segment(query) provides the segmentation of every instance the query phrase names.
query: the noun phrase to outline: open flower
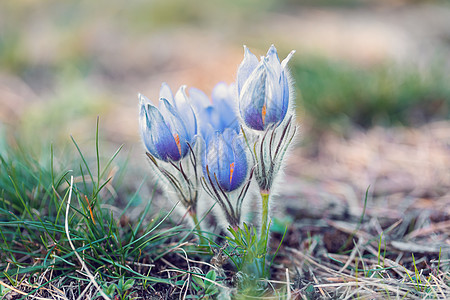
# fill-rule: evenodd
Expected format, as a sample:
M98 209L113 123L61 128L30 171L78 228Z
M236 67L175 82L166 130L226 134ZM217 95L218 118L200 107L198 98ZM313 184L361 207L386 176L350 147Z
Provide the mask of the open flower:
M248 170L253 168L252 162L242 134L240 134L240 126L236 106L237 105L235 87L220 82L215 87L212 93L212 102L202 91L193 88L189 90L190 99L196 113L199 126L201 145L200 159L203 171L201 182L205 191L218 205L222 209L213 211L219 223L223 220L225 224L235 227L240 224L242 204L250 184L252 172Z
M259 61L254 54L252 54L248 48L244 46L245 51L244 58L238 70L237 77L237 87L239 99L239 108L242 119L248 127L257 130L264 130L269 126L273 124L277 126L282 122L288 110L290 90L288 74L286 67L294 52L293 50L280 64L276 48L272 45L268 51L267 55Z
M160 91L160 98L159 109L154 106L145 96L139 94L140 106L140 116L139 121L142 138L149 153L160 160L166 161L177 161L186 156L189 149L188 143L191 143L197 132L197 124L195 115L187 99L184 86L180 88L174 98L170 89L164 82Z
M216 85L212 93L212 103L205 93L198 89L192 88L189 91L190 98L198 117L199 130L201 134L206 140L217 132L223 133L225 129L230 128L239 133L240 128L235 108L236 102L234 96L234 87L223 82Z

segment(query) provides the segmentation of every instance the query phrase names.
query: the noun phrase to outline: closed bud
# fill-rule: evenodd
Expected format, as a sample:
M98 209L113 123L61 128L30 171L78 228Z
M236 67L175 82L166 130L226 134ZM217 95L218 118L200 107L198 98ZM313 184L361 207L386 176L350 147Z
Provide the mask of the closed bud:
M140 130L143 141L149 153L160 160L166 161L177 161L186 156L189 149L188 143L191 143L197 132L197 124L195 116L184 92L184 87L181 87L174 98L169 87L163 83L160 94L160 103L158 109L144 96L139 93L140 109L140 117L139 115Z
M284 119L288 110L290 99L291 87L289 81L289 75L286 67L287 63L291 58L294 52L293 50L284 61L280 63L277 52L272 44L266 56L262 57L260 61L244 45L245 53L244 58L238 70L237 79L237 85L239 101L239 110L242 118L247 127L252 129L261 131L273 125L278 126Z

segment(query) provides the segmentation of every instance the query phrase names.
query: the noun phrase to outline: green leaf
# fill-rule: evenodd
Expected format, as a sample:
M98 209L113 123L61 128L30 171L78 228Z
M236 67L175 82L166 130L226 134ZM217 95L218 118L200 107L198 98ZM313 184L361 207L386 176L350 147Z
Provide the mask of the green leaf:
M233 236L235 239L234 241L231 239L229 240L234 242L236 243L237 243L239 239L238 235L235 230L231 227L229 227L228 230ZM229 239L228 236L227 239Z
M108 295L112 296L114 293L116 288L115 284L113 284L109 285L105 290L105 293Z
M210 270L206 275L206 278L212 281L205 280L205 287L208 288L212 285L214 284L211 282L215 282L216 278L216 272L214 270Z
M135 282L135 280L133 279L128 279L124 284L122 290L125 291L133 287Z
M205 292L206 295L213 295L217 293L218 293L218 288L214 285L210 285L212 286L209 286Z
M199 292L201 288L197 285L198 284L193 283L192 284L193 289L197 292Z
M202 278L195 276L192 277L194 282L203 289L205 288L205 284Z
M11 291L10 289L5 287L1 285L0 286L0 296L4 296L5 295L10 291Z

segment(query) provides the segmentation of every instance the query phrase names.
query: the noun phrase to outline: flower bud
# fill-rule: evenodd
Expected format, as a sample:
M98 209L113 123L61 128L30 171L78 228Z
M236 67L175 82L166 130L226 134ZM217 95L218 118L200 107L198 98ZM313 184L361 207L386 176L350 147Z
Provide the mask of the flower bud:
M167 84L163 84L161 88L159 109L152 105L148 98L139 93L140 109L140 115L139 119L141 135L145 145L149 153L160 160L166 161L177 161L186 156L189 149L188 143L191 143L197 132L197 122L192 108L188 102L185 92L185 87L181 87L174 98L171 91Z
M260 62L244 45L245 52L244 58L238 70L237 79L237 85L239 100L239 110L244 123L250 128L257 130L264 130L273 124L277 126L282 122L286 115L289 105L290 89L291 89L288 78L289 76L286 65L293 55L294 51L289 54L287 58L280 63L277 52L272 44L266 56L262 57Z
M242 136L238 135L233 129L228 128L222 133L216 132L213 137L209 138L206 144L205 157L203 161L203 171L205 178L212 178L212 184L216 185L217 184L223 191L230 192L240 187L247 177L248 165L245 145Z

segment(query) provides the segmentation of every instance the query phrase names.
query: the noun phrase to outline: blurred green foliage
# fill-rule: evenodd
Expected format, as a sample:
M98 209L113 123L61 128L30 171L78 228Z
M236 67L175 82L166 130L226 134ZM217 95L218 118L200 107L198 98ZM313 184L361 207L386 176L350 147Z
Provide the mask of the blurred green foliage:
M232 0L228 1L214 0L207 1L197 0L186 1L180 0L165 1L157 0L155 1L142 2L137 5L132 5L127 8L127 15L134 21L128 24L129 26L142 29L146 31L150 29L172 28L181 25L206 26L221 28L223 29L223 25L231 26L239 24L243 26L253 18L258 18L262 13L279 6L285 1L265 0Z
M307 56L298 56L294 61L291 69L299 91L297 95L298 103L298 108L308 120L312 120L317 129L335 128L340 129L350 125L357 125L365 128L375 125L418 125L431 120L447 118L450 116L450 88L448 84L450 77L443 68L436 66L423 69L416 67L385 64L362 67L345 62L340 62L322 58Z
M23 136L29 135L31 139L42 139L42 134L38 136L34 132L45 133L57 142L67 138L67 132L58 132L63 124L105 113L111 106L115 91L107 90L119 82L122 86L131 85L137 88L142 86L131 81L140 76L143 81L161 70L150 69L147 73L130 76L133 68L127 69L127 63L117 63L126 59L109 54L107 59L101 60L100 56L110 51L114 54L133 54L127 43L145 38L152 34L165 34L173 29L197 29L199 34L203 34L208 30L216 32L230 31L225 37L230 44L240 41L241 36L234 38L236 32L251 39L251 25L254 20L264 19L269 13L284 12L304 6L317 5L327 6L367 5L376 1L337 0L304 1L286 0L234 0L226 1L140 0L127 3L117 0L63 2L55 0L40 1L0 1L0 71L7 76L19 77L40 96L44 96L46 103L27 103L22 123ZM297 54L290 63L298 90L298 107L302 114L320 130L325 130L331 127L339 130L355 124L364 127L369 127L375 124L390 125L400 124L415 125L435 119L448 118L450 113L450 76L437 64L424 70L416 67L385 64L368 66L358 66L351 63L313 56L306 54L302 56ZM247 42L266 48L269 43L278 41L259 40L255 38ZM113 52L114 47L124 47L119 51ZM85 131L80 120L80 131ZM186 31L190 34L196 31Z

